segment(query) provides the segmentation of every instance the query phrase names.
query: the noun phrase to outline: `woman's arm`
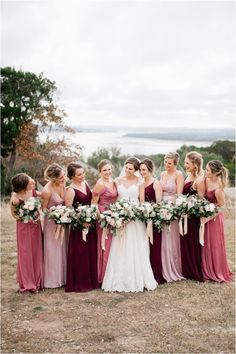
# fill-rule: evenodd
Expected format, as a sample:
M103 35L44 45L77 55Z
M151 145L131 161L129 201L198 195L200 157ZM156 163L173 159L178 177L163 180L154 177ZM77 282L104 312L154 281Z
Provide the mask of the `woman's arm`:
M205 194L205 184L204 180L200 180L197 184L196 182L196 187L197 193L200 198L203 198Z
M75 194L75 193L74 189L69 187L70 188L67 188L65 195L65 206L72 206Z
M225 195L224 190L220 189L217 189L215 192L216 202L217 200L217 206L219 207L223 207L225 203ZM200 220L202 224L204 224L211 220L215 218L218 213L216 213L216 214L210 217L202 217Z
M155 179L154 186L153 184L155 192L156 202L160 202L162 199L162 187L160 181L156 180Z
M184 182L184 178L183 174L179 171L177 171L176 184L177 187L176 190L177 195L179 195L183 193Z
M92 199L91 203L97 205L99 200L100 194L102 190L104 187L104 185L99 181L98 180L93 189L92 197Z
M142 182L139 186L139 200L141 203L145 201L145 184L143 183Z
M51 196L51 191L47 189L43 189L41 194L42 204L42 209L44 212L45 208L46 210L49 202L49 200Z
M18 205L19 205L19 199L15 196L13 194L10 200L10 205L11 215L17 220L21 219L16 215L16 210L15 206Z

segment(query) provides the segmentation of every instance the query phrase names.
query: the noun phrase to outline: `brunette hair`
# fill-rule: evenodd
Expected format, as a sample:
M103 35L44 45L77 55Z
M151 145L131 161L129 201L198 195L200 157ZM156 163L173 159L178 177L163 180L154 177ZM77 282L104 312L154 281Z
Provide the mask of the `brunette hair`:
M133 165L135 170L135 171L139 170L140 160L138 158L134 157L130 157L126 159L125 164L125 165L128 164L128 163Z
M154 164L152 160L148 158L143 159L140 163L140 165L143 164L145 165L150 173L153 173L154 171Z
M180 156L179 155L177 152L170 152L166 154L164 158L165 159L170 158L168 159L173 159L174 165L177 165L179 161Z
M73 179L71 178L74 177L76 173L76 170L82 168L83 170L83 168L80 164L76 163L72 163L70 164L69 164L67 168L67 172L69 179Z
M61 173L63 170L63 169L59 164L55 163L52 163L54 164L48 166L45 171L44 174L45 180L50 181L54 181L58 178L59 178Z
M194 167L194 176L197 177L203 176L203 167L202 169L203 163L203 159L201 154L195 151L191 151L186 154L186 158L187 158L193 163Z
M108 164L112 166L110 167L113 167L111 162L110 161L106 159L102 159L98 164L97 167L100 173L101 172L102 168L106 165Z
M30 180L30 178L27 174L23 173L17 173L11 180L12 188L15 193L17 193L21 191L26 190L28 184Z
M211 172L220 178L222 185L223 188L227 187L228 183L228 169L224 167L223 163L221 161L217 160L212 160L208 162L207 165L211 170Z

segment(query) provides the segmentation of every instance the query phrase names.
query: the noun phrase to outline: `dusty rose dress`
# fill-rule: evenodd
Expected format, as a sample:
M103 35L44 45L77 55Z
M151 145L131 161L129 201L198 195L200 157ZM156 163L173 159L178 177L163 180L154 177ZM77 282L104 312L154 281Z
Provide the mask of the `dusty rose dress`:
M162 233L158 231L154 226L153 228L153 244L150 243L150 261L155 279L159 284L166 282L162 274L162 268L161 249L162 237ZM145 188L145 201L152 202L156 202L156 200L155 191L153 187L153 183L151 184Z
M233 274L230 270L227 262L225 245L224 234L224 215L221 211L216 217L205 224L204 244L202 252L202 265L203 275L205 280L211 280L219 282L229 282L233 280ZM215 190L211 190L206 193L206 198L211 202L216 204Z
M170 225L170 232L168 232L168 229L165 225L162 231L162 245L161 252L162 266L162 270L163 276L167 282L170 282L179 280L184 279L182 274L181 259L180 240L178 220L173 220ZM164 183L162 179L161 181L163 192L163 199L173 201L175 200L176 188L175 176L173 176Z
M201 260L202 247L199 241L199 234L200 220L197 216L192 216L188 218L188 231L186 235L180 237L182 266L183 276L188 279L191 279L199 281L203 281L202 267ZM191 181L184 184L183 194L188 195L192 195L198 193L192 187L193 182Z
M66 238L65 236L62 245L60 240L55 238L55 235L57 226L53 220L49 220L46 216L44 219L43 235L44 233L44 288L56 288L65 285L66 281ZM48 209L53 206L59 205L64 203L64 201L57 193L53 192L52 193L47 206Z
M104 277L107 264L112 240L112 236L108 233L108 237L105 242L105 250L102 250L101 241L102 243L102 230L98 223L97 222L96 227L98 239L97 249L98 259L97 258L98 264L98 280L101 285L102 282ZM108 188L104 186L104 189L100 192L99 196L98 205L99 211L102 212L108 209L110 204L114 203L117 199L118 193L117 194L117 189L115 183L114 183L113 187L113 191Z
M17 279L19 286L20 292L27 292L25 291L35 292L43 287L43 260L42 237L42 233L41 224L39 223L36 224L31 222L27 223L23 223L17 220ZM35 191L33 191L33 196L36 197ZM24 201L19 201L22 203Z
M85 242L83 239L82 231L79 229L71 229L69 241L68 251L67 268L67 283L65 289L66 292L83 292L98 288L97 271L97 238L96 231L95 227L90 227ZM74 189L75 194L73 202L73 206L76 207L80 204L81 205L91 205L92 194L90 189L86 183L86 194L76 189Z

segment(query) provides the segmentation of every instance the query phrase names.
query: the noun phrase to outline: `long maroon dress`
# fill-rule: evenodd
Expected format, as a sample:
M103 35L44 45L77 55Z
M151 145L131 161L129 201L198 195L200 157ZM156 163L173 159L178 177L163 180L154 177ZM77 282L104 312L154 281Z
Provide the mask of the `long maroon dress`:
M20 222L22 221L17 221L17 279L19 286L19 291L23 293L24 292L29 291L34 293L43 287L43 259L42 236L42 231L41 224L32 222L26 223ZM37 192L33 191L33 196L36 197L36 193ZM20 200L20 205L24 201Z
M102 244L101 246L102 238L102 233L103 231L98 222L96 223L96 227L98 238L97 250L98 256L98 280L100 284L102 283L105 273L111 246L112 238L112 236L109 232L105 241L105 250L102 249ZM109 205L113 203L117 200L118 192L117 194L117 189L115 184L114 182L113 188L112 190L105 186L104 186L103 190L99 193L98 208L101 213L109 208Z
M161 250L161 246L162 236L161 232L158 231L157 228L153 227L153 244L150 243L150 261L153 272L155 279L159 284L161 283L165 283L166 281L163 276L162 273L162 269ZM153 187L153 183L151 184L145 188L145 201L152 202L156 202L156 200L155 191Z
M86 241L83 240L82 235L82 231L79 229L71 229L68 248L67 269L67 281L65 289L66 292L83 292L98 288L97 269L97 238L96 231L95 227L90 227L87 235L86 236ZM77 207L79 203L81 205L91 205L92 194L90 189L86 183L86 194L76 189L74 189L75 194L73 202L73 206Z
M233 280L233 274L230 270L227 261L225 245L224 234L224 215L221 211L215 218L209 221L205 224L204 243L202 254L202 265L203 275L205 280L212 280L218 282L229 282ZM215 189L207 192L205 197L212 203L217 204L217 201L215 195Z
M184 277L188 279L196 280L201 282L204 281L202 272L201 257L202 247L199 241L199 234L200 220L197 216L188 217L188 225L187 223L188 230L186 235L182 236L180 235L181 254L182 268L182 272ZM193 180L185 183L183 191L183 194L188 195L192 195L197 193L197 191L193 189L192 184L193 186Z

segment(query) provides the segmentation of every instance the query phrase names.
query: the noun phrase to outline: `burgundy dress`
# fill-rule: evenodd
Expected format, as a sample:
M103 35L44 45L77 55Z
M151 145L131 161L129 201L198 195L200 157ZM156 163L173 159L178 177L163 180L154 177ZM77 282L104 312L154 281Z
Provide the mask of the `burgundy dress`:
M101 246L102 238L102 233L103 231L98 222L97 221L96 227L98 238L97 250L98 256L98 280L100 284L102 283L105 273L111 246L112 239L112 235L108 232L108 237L105 241L105 250L102 249L102 244ZM98 207L100 212L102 212L108 209L110 204L115 203L116 200L118 195L117 190L115 183L114 182L113 189L114 190L111 190L105 186L103 190L99 193Z
M98 288L97 271L97 237L95 227L90 227L87 235L86 236L86 241L83 240L82 235L82 231L79 229L71 229L68 248L67 269L67 281L65 289L66 292L83 292ZM81 205L91 205L92 194L90 189L86 183L86 194L76 189L74 189L75 194L73 202L73 206L77 207L79 203Z
M153 227L153 246L150 242L150 261L153 272L155 279L159 284L161 283L165 283L166 281L163 276L162 273L162 269L161 250L161 246L162 236L161 232L158 231L157 228ZM145 188L145 201L152 202L156 202L156 200L155 191L153 187L153 183L151 184Z
M199 234L200 220L197 216L192 216L188 218L188 231L186 235L182 236L180 234L181 255L182 267L182 271L184 278L191 279L199 281L204 281L202 272L201 257L202 247L199 241ZM192 187L193 182L191 181L184 184L183 194L188 195L192 195L198 193Z
M225 245L224 234L224 215L221 211L216 217L205 224L204 243L202 254L202 264L203 276L205 280L211 280L219 282L229 282L233 280L233 274L230 270L227 262ZM216 204L217 202L215 195L215 189L207 192L205 197L212 203Z
M21 221L17 221L17 279L19 286L20 292L27 292L25 291L35 292L43 287L43 259L42 236L42 231L40 223L35 223L31 222L27 223L22 223ZM37 192L33 191L33 196L36 197L36 193ZM20 204L24 202L20 200Z

